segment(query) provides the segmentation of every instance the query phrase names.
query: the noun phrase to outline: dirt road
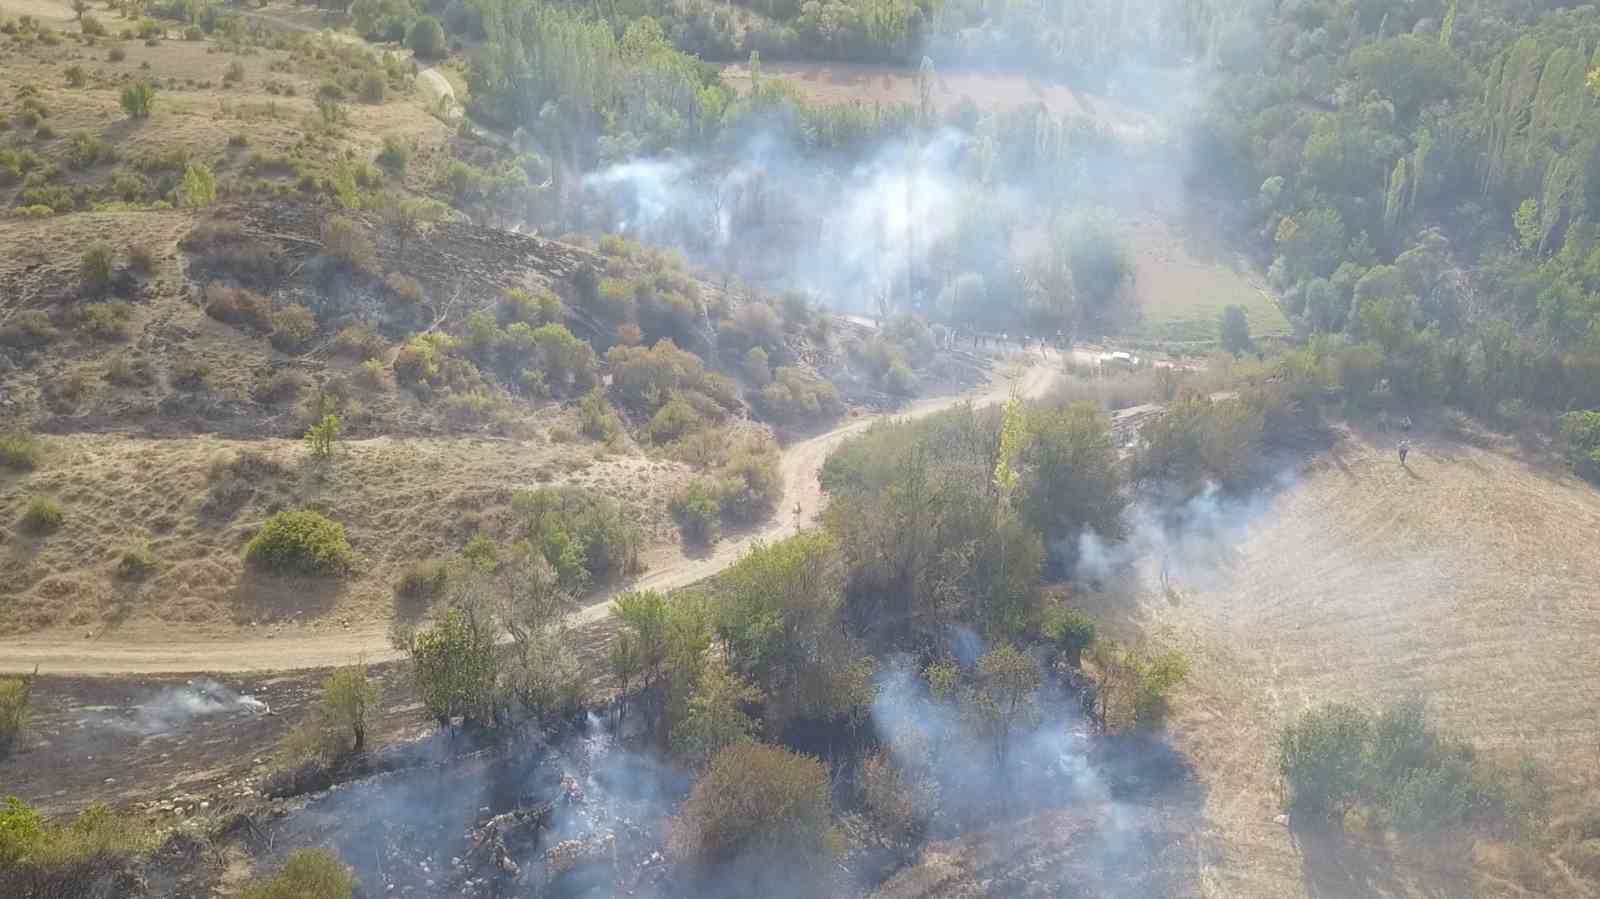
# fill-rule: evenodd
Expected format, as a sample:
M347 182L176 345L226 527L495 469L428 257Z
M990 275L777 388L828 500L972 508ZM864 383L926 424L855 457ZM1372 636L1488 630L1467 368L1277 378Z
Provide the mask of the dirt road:
M337 666L361 657L374 663L396 658L382 625L368 625L318 633L175 640L153 633L148 641L120 638L75 641L56 638L19 638L0 641L0 672L38 672L55 675L88 675L272 671ZM795 530L794 508L798 503L803 521L814 521L824 502L817 476L829 453L842 442L885 416L863 416L831 431L788 446L780 461L785 487L782 507L766 526L719 542L708 554L687 556L680 547L666 547L646 557L646 573L621 589L669 590L695 583L727 567L756 542L781 538ZM1055 367L1036 364L1014 379L999 380L984 388L953 396L931 398L914 403L894 417L920 417L970 401L982 405L1004 400L1014 385L1026 396L1039 397L1054 381ZM610 614L611 594L573 613L569 622L575 626L596 621Z

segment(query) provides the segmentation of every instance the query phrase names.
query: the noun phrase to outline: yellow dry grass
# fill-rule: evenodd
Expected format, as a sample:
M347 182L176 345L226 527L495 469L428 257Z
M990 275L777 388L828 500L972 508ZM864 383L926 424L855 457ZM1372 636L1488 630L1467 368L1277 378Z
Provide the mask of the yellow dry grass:
M1332 846L1323 840L1295 840L1281 821L1275 737L1300 711L1334 700L1370 707L1413 696L1425 697L1438 724L1508 762L1524 751L1551 771L1557 782L1557 811L1574 806L1590 785L1600 719L1591 688L1600 676L1600 566L1592 547L1600 525L1600 493L1565 474L1534 467L1513 453L1416 435L1408 468L1397 464L1390 435L1351 436L1304 468L1208 570L1174 571L1174 599L1131 585L1132 595L1096 597L1110 607L1142 602L1133 630L1162 634L1188 648L1196 667L1170 725L1172 743L1192 759L1206 787L1207 858L1202 880L1208 896L1522 896L1529 880L1560 896L1585 894L1548 856L1538 860L1544 871L1520 875L1515 847L1482 844L1424 853L1361 836Z
M163 440L103 435L47 437L47 463L31 474L0 479L0 525L6 532L0 556L0 633L72 628L97 634L110 626L152 631L163 625L181 625L187 635L275 621L319 619L324 626L384 621L392 614L392 588L400 572L413 561L454 554L475 533L503 534L513 491L568 483L615 498L643 531L646 543L673 542L677 536L666 512L667 497L688 477L683 465L641 457L603 454L593 445L550 444L545 438L523 441L438 438L425 440L377 439L342 444L331 463L314 463L297 441L233 441L203 438ZM353 576L336 581L263 578L246 571L241 549L270 512L303 506L315 508L344 525L361 562ZM245 451L264 453L288 473L263 478L238 509L208 501L213 465ZM55 533L39 536L18 532L14 524L28 501L38 495L54 496L65 509L65 521ZM156 572L142 580L119 577L116 567L125 549L147 544L159 560Z
M1244 306L1253 338L1289 335L1289 323L1270 295L1262 288L1260 280L1236 254L1213 241L1198 240L1202 228L1177 228L1154 216L1143 216L1129 224L1126 236L1134 268L1134 291L1143 317L1137 330L1141 336L1165 340L1204 341L1217 339L1221 311L1228 305Z

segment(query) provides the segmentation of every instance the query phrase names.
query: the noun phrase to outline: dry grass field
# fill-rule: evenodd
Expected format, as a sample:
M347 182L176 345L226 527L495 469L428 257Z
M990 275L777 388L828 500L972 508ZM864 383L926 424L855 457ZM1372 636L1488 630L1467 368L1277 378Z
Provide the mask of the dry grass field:
M1507 763L1526 753L1553 774L1557 821L1591 791L1600 727L1593 686L1600 681L1600 568L1592 544L1600 525L1600 493L1570 476L1531 465L1512 451L1471 446L1440 437L1417 435L1407 468L1397 464L1391 435L1351 435L1295 472L1291 483L1198 561L1174 561L1172 598L1156 594L1154 561L1146 560L1138 582L1094 597L1109 617L1131 606L1140 612L1116 630L1174 641L1188 650L1196 668L1169 725L1173 747L1190 758L1206 788L1203 885L1209 897L1588 895L1551 855L1520 862L1509 847L1467 842L1428 857L1357 835L1344 843L1293 835L1283 821L1276 755L1277 733L1300 712L1331 700L1372 707L1421 696L1439 724Z
M1134 293L1143 316L1135 333L1144 338L1171 341L1212 341L1218 338L1218 325L1222 309L1230 305L1244 306L1253 337L1282 337L1291 333L1288 320L1264 288L1262 279L1233 254L1215 242L1199 239L1200 228L1175 225L1153 215L1144 215L1129 223L1126 235L1134 267Z

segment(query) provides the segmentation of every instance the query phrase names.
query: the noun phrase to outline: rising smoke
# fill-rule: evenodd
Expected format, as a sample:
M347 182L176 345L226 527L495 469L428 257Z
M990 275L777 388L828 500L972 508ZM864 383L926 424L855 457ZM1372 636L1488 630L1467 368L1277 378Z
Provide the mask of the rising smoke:
M203 678L188 682L184 687L163 689L124 709L112 712L97 712L83 719L85 725L143 737L179 734L197 719L226 715L249 715L266 714L269 710L267 704L251 695L241 694L211 679Z

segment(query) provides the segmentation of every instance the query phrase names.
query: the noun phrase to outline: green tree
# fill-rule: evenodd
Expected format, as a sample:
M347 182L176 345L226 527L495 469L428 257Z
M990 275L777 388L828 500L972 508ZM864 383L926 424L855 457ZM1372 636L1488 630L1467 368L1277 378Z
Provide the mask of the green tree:
M1370 736L1370 723L1362 712L1348 705L1332 704L1316 710L1307 711L1281 735L1279 749L1279 768L1289 789L1289 802L1293 807L1312 814L1337 816L1357 800L1361 788L1366 746Z
M131 119L143 119L148 118L151 112L156 91L155 87L148 81L138 81L123 89L120 96L120 102L123 109Z
M1528 198L1523 200L1514 213L1514 227L1520 246L1525 253L1532 253L1538 248L1543 234L1538 203L1534 198Z
M1072 668L1081 668L1083 652L1094 644L1097 632L1093 621L1083 612L1061 606L1053 606L1046 612L1040 634L1050 642Z
M1013 738L1017 731L1037 723L1039 716L1036 693L1042 676L1032 659L1009 644L1002 644L979 658L977 685L972 698L971 706L981 734L989 745L997 771L1005 772Z
M425 59L437 58L447 51L444 31L439 21L431 16L421 16L412 25L407 35L406 46L418 56Z
M410 655L415 683L425 709L442 727L450 725L453 718L460 717L469 722L488 723L492 718L497 701L498 668L493 630L471 620L463 610L454 607L430 628L410 634L401 634L400 644Z
M1237 305L1228 305L1222 311L1219 324L1219 332L1223 349L1237 357L1250 349L1252 344L1248 319L1244 307Z
M818 760L780 748L746 741L732 744L719 752L695 785L684 807L673 841L675 851L691 862L712 867L738 858L752 861L759 872L761 860L825 855L832 814L828 769ZM789 869L781 865L771 873L778 874Z
M323 712L328 723L339 730L348 730L351 735L351 747L354 752L362 752L366 744L367 723L378 700L378 686L370 681L364 661L331 673L323 685Z
M759 702L763 698L761 692L731 671L720 657L713 655L708 659L700 672L698 682L689 697L686 716L674 727L673 740L677 752L692 764L697 766L705 764L725 747L753 738L759 729L759 723L744 711L745 706Z
M332 456L341 431L341 420L337 415L329 413L307 431L305 438L308 450L313 458L325 460Z

